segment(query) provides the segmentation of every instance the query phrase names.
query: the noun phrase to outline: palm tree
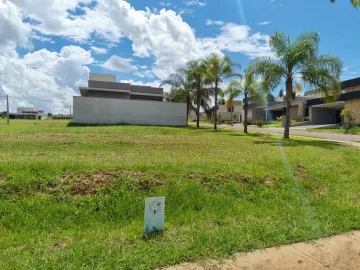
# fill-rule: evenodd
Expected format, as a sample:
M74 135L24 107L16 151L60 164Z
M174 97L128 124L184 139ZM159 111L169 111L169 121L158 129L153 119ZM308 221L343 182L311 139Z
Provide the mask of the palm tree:
M274 53L277 58L265 57L256 58L251 64L248 70L251 74L260 75L262 78L262 85L265 91L273 90L281 84L285 82L286 92L286 110L284 138L289 140L290 126L290 117L291 103L295 87L297 89L296 81L299 80L312 86L319 88L319 91L327 101L335 99L341 91L340 78L342 67L342 63L340 59L328 54L318 55L319 45L319 36L315 31L310 31L302 34L292 41L290 37L286 36L282 33L276 31L275 35L270 37L269 44Z
M229 111L230 108L231 116L231 125L233 125L233 101L242 93L242 89L238 85L236 80L232 80L226 90L223 92L226 96L227 94L227 99L225 103L226 107Z
M244 95L244 100L243 98L244 106L244 133L248 133L248 112L249 98L251 97L253 101L260 105L264 103L264 95L266 94L261 87L261 84L257 81L255 76L254 75L250 73L245 71L245 76L243 81L239 79L231 81L230 85L228 86L236 90L241 93L240 94Z
M235 76L234 69L237 66L241 66L236 64L231 61L230 57L227 56L221 57L214 53L208 59L204 60L202 64L204 73L207 80L211 82L214 86L215 105L214 110L214 130L217 130L217 116L218 104L219 86L223 81L223 80L232 76Z
M360 7L360 0L350 0L351 4L356 8ZM333 3L335 3L335 0L329 0Z
M166 101L171 102L184 102L187 104L187 108L186 121L188 124L188 119L189 113L192 108L191 93L192 88L192 83L189 79L188 72L186 69L179 69L176 73L169 75L169 76L166 80L162 81L161 86L165 85L169 85L172 87L171 88L170 92L165 95L165 97Z
M212 90L209 86L210 86L210 82L207 81L204 75L201 60L197 61L191 61L187 63L188 76L188 80L192 83L193 92L193 100L196 101L196 106L195 110L197 118L196 120L197 128L199 128L200 124L200 108L202 107L206 113L210 109Z

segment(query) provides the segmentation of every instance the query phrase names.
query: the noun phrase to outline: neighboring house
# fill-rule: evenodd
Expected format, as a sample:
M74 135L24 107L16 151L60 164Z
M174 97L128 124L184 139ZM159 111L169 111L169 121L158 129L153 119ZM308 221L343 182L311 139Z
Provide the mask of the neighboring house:
M341 83L342 93L338 98L336 102L330 103L326 103L320 95L318 91L314 90L305 92L303 96L296 96L291 105L291 120L297 121L301 122L309 118L309 123L314 125L327 124L334 124L341 123L342 120L340 116L342 110L345 109L353 111L356 116L356 121L360 123L360 78L344 81ZM255 103L249 102L249 109L248 118L250 121L263 120L274 120L286 113L286 104L283 98L277 97L276 98L270 95L267 104L264 106L260 106Z
M164 95L163 89L149 86L132 85L128 83L122 83L116 82L116 75L90 73L88 83L88 87L80 87L81 96L74 96L73 103L74 110L73 115L73 122L79 124L127 124L150 125L179 126L186 126L186 103L181 103L163 102Z
M344 109L352 111L355 113L357 123L360 123L360 78L356 78L354 79L341 82L342 94L338 98L336 102L329 103L325 103L323 99L317 95L315 91L310 92L312 98L306 101L306 105L309 109L309 112L311 124L334 124L341 123L342 120L340 116L342 110Z
M243 106L243 102L239 100L234 100L232 103L232 104L231 108L227 108L226 105L219 105L218 108L218 114L221 118L223 120L231 120L231 110L232 112L233 117L232 121L233 120L237 122L242 122L244 119L244 113Z
M9 119L31 119L40 120L47 119L48 117L44 112L43 110L39 110L35 108L32 108L18 107L16 113L9 113Z

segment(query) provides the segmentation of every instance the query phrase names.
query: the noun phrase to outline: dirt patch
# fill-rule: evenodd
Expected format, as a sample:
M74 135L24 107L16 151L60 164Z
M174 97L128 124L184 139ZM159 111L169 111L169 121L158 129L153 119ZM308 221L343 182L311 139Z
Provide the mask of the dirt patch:
M303 179L305 179L307 176L307 172L305 166L301 164L297 164L296 169L296 178L300 180Z
M74 174L63 174L54 182L49 183L46 189L46 193L68 193L74 196L90 196L110 188L114 188L120 184L127 183L135 187L140 190L145 191L154 189L154 188L163 186L165 181L163 176L140 171L128 170L123 170L119 171L95 171L86 173Z
M234 181L239 184L263 184L267 186L272 186L280 180L276 177L271 175L267 175L263 178L259 177L255 177L249 174L243 173L238 174L230 173L215 173L210 175L199 173L191 173L186 177L193 180L200 181L201 185L205 186L218 184L223 183L227 181Z
M6 177L5 174L1 173L0 174L0 184L4 182L5 182Z

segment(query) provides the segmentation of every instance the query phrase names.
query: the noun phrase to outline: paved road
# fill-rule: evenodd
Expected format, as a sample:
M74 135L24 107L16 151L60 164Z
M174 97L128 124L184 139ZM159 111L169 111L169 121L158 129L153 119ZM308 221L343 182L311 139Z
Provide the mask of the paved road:
M340 270L344 269L352 270L359 269L360 263L360 231L354 231L354 232L308 243L299 243L290 245L286 245L278 248L269 248L264 250L260 250L246 254L236 254L233 260L229 259L221 262L211 261L199 264L191 263L186 263L179 265L166 268L166 270L200 270L213 269L236 270L240 269L247 270L254 269L271 270L275 269L282 270L292 269L297 270L304 270L308 269L317 270L333 269Z
M330 141L334 141L342 143L348 145L356 146L360 147L360 135L337 134L337 133L320 132L306 131L306 127L291 127L290 134L291 135L305 137L310 137L322 139ZM284 128L260 128L252 126L247 129L250 131L255 131L264 133L279 134L284 134ZM243 124L236 124L233 126L227 125L223 125L217 126L220 128L227 128L243 130ZM207 126L211 127L211 124L200 124L203 126Z

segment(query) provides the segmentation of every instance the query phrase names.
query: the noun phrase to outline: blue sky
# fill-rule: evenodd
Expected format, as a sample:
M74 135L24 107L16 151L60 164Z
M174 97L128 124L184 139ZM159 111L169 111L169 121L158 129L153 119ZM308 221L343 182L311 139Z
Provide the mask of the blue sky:
M314 30L320 33L320 52L336 55L343 60L345 69L360 66L360 57L358 27L360 23L360 10L353 9L348 0L338 1L333 5L327 0L229 0L217 1L213 0L155 1L135 0L131 1L119 0L64 0L60 1L46 0L0 0L0 54L0 82L4 90L10 95L15 96L13 106L20 105L44 106L49 110L59 110L71 103L72 96L79 94L78 87L86 84L88 72L115 73L119 80L154 85L158 85L160 81L190 60L207 56L212 52L229 55L234 61L242 64L245 69L252 57L271 54L266 39L276 31L282 31L295 38L299 33L308 30ZM360 68L343 72L343 80L360 76ZM45 103L39 99L53 100Z

